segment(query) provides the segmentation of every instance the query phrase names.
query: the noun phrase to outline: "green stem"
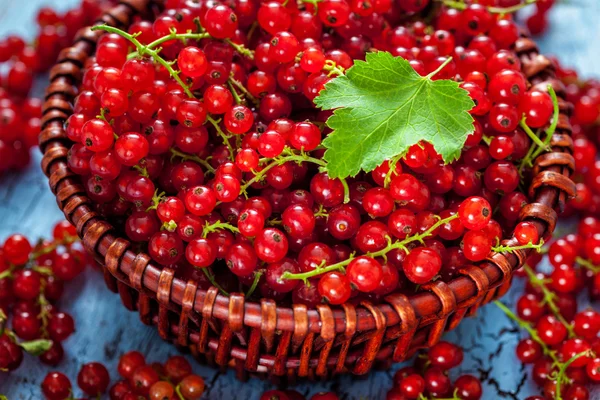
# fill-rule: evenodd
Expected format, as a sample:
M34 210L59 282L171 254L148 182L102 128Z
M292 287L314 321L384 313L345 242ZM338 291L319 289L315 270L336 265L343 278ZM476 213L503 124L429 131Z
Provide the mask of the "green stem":
M175 149L176 148L171 148L170 151L173 156L176 156L181 158L184 160L190 160L195 162L205 167L208 172L213 173L215 172L215 169L205 160L197 156L184 153Z
M231 93L232 93L233 96L235 101L238 105L242 103L242 100L237 92L238 91L234 88L232 83L228 79L227 83Z
M559 371L556 376L556 393L555 400L563 400L561 393L562 385L564 383L569 383L570 379L566 376L566 372L569 366L579 358L588 356L592 356L591 350L588 350L577 354L572 357L564 363L560 363Z
M546 151L548 151L549 150L547 145L536 135L526 123L526 117L524 114L521 120L520 125L521 127L534 143L540 148Z
M2 309L0 309L0 335L1 337L4 333L6 323L8 318Z
M147 55L151 56L154 60L164 67L178 84L182 87L188 97L195 98L188 85L184 83L180 76L180 71L175 71L172 66L172 64L161 57L158 50L151 49L139 42L136 37L138 35L132 35L120 29L106 25L100 25L90 28L94 31L97 30L101 30L112 33L118 34L131 42L136 47L138 55L142 56Z
M30 261L35 260L41 256L48 254L52 252L61 246L66 246L71 244L75 242L79 239L77 236L68 236L63 239L52 242L50 245L42 247L42 248L30 254Z
M190 32L182 34L178 34L174 29L170 34L160 38L148 44L145 48L153 49L170 40L185 40L189 39L196 40L200 40L212 37L207 33L194 33Z
M418 400L461 400L461 399L458 395L458 389L455 389L454 393L453 391L453 397L451 398L440 398L434 397L428 398L426 397L422 394L421 393L417 399Z
M508 7L487 7L488 12L495 14L510 14L516 12L521 9L529 5L533 4L537 2L537 0L525 0L525 2L514 6ZM467 5L464 1L449 0L438 0L448 7L463 10L467 9Z
M327 60L325 65L323 68L324 71L328 72L328 76L337 75L335 76L340 76L345 74L345 69L342 67L337 65L334 61L330 60Z
M0 280L3 279L12 277L13 275L14 266L4 271L0 272Z
M341 182L344 189L344 196L343 203L345 204L350 202L350 192L349 187L347 181L343 178L339 178L340 182Z
M389 160L388 165L389 163L389 169L384 179L384 187L389 189L389 185L395 172L397 163L403 158L403 155L398 155Z
M317 212L314 213L315 218L322 217L328 217L329 214L328 213L324 206L321 204L320 204L318 209Z
M179 383L175 388L175 392L177 395L179 400L186 400L182 393L181 392L181 386Z
M527 154L523 159L519 168L520 175L525 166L532 166L534 161L542 152L551 150L549 146L558 124L560 112L557 95L551 84L546 87L553 103L553 116L551 124L546 131L546 137L541 145L526 131L526 132L538 146L531 146Z
M524 270L528 276L529 280L533 286L538 288L541 290L544 297L543 304L547 304L549 308L557 319L560 321L567 330L570 338L574 338L576 335L572 325L568 323L562 315L559 308L555 303L556 295L555 293L548 289L544 280L537 277L534 271L527 265L525 265Z
M508 317L516 322L519 326L527 331L533 340L541 346L543 353L551 358L555 364L559 364L561 362L556 355L555 351L551 350L542 340L539 335L536 329L529 323L521 319L516 315L502 303L499 301L494 301L494 304L502 310Z
M224 290L216 281L213 274L211 269L210 271L210 267L205 267L207 268L201 268L202 271L205 275L211 284L219 290L223 295L228 296L229 296L229 293Z
M582 267L589 270L593 273L596 274L600 273L600 266L596 266L591 263L590 261L578 256L575 260L578 265L579 263L580 267Z
M228 223L220 222L216 222L212 224L207 223L204 227L203 230L203 237L206 238L209 233L215 232L219 230L225 229L230 231L234 233L239 233L239 229L236 227Z
M304 162L310 162L323 167L327 165L323 160L317 159L309 156L305 153L298 154L294 153L291 149L285 148L281 155L272 159L261 159L260 162L263 162L267 160L271 160L271 163L255 174L253 178L246 182L240 189L240 193L246 193L248 188L253 184L261 181L268 171L274 167L285 163L294 161L299 163Z
M259 105L259 101L252 94L238 81L232 77L230 77L228 81L229 84L234 86L243 93L244 97L253 103L258 106Z
M448 57L437 69L429 74L424 78L429 79L431 79L432 78L440 72L452 61L452 57Z
M390 251L397 249L401 249L408 253L409 253L407 245L413 242L419 242L424 243L424 239L428 238L439 227L459 217L457 213L447 218L441 219L428 229L422 233L407 237L407 238L401 241L393 242L388 236L388 244L384 249L371 253L367 253L367 256L374 258L386 256ZM328 266L321 266L311 271L300 273L291 273L287 271L282 274L281 279L301 280L306 283L308 279L328 272L337 271L344 271L346 266L356 257L350 256L348 259Z
M250 59L250 60L254 60L254 51L251 50L242 45L235 43L229 39L228 39L223 40L227 43L232 47L239 53L244 56Z
M42 292L38 297L38 303L40 306L40 312L37 318L41 320L41 327L40 329L44 338L48 337L48 333L47 329L50 317L49 310L50 304Z
M220 120L215 120L209 115L207 115L206 120L211 123L215 129L217 133L222 139L223 143L228 149L230 156L231 161L235 160L235 152L230 142L229 141L229 136L223 132L223 131L219 125Z
M257 287L261 277L262 277L263 273L262 271L259 271L255 273L255 274L253 282L247 293L245 294L245 298L251 298L249 297L253 294Z
M519 250L528 249L534 249L540 252L544 244L544 240L540 240L540 243L536 244L530 243L526 245L515 246L511 246L501 245L492 247L492 251L497 252L495 253L512 252Z

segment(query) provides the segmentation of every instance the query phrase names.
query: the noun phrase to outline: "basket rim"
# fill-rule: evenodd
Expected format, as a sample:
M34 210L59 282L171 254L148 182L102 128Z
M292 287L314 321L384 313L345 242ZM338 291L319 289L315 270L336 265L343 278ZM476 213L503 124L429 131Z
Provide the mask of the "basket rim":
M259 302L246 302L243 294L221 295L214 286L206 290L197 288L191 293L195 284L177 278L154 265L146 253L133 253L128 239L115 236L109 223L92 209L90 200L81 186L81 178L68 170L66 159L71 143L66 135L62 124L73 111L66 107L57 107L58 99L72 101L80 83L82 66L92 53L99 34L86 28L78 34L72 47L64 49L50 75L50 83L44 103L40 147L44 155L42 167L49 180L59 206L69 221L75 225L84 243L106 269L119 280L156 298L160 302L172 303L200 315L208 315L235 325L278 331L296 332L300 329L308 332L332 335L344 333L350 329L365 331L400 325L404 331L429 325L461 309L476 306L507 290L513 272L524 264L530 250L524 250L504 254L493 253L484 261L472 264L485 275L466 269L459 271L459 276L446 283L438 281L424 286L425 291L408 295L394 294L384 297L385 303L374 305L364 302L358 307L333 307L323 304L312 310L300 304L289 307L277 306L274 300L264 299ZM552 152L546 154L551 162L541 163L539 157L535 160L534 175L530 183L527 206L523 209L519 220L527 219L533 222L541 237L552 235L556 222L555 207L563 208L567 197L575 193L574 183L570 180L572 152L571 128L568 121L569 105L561 99L561 120L552 142ZM548 59L540 55L534 42L525 36L519 39L515 50L519 56L531 58L532 62L521 69L532 85L536 85L535 78L545 72L548 76L544 82L555 80ZM161 0L122 0L119 5L106 13L99 22L119 26L129 24L115 10L125 5L133 16ZM306 320L300 328L295 320L301 313ZM510 245L516 242L508 237L501 242ZM565 95L559 85L557 92L561 98ZM352 311L356 313L354 321L348 316Z

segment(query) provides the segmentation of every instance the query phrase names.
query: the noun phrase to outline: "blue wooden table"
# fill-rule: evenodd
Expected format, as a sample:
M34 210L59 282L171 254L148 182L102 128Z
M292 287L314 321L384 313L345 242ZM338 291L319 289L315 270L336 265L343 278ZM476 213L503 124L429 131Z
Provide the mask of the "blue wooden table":
M177 350L159 338L154 329L141 324L137 314L126 311L121 305L118 297L107 290L99 273L91 270L69 286L60 307L73 315L76 320L77 332L65 342L65 359L58 368L74 381L80 364L92 361L102 361L113 372L120 355L125 351L135 349L148 355L149 360L163 361ZM476 318L465 320L457 329L446 336L448 340L460 343L466 350L465 362L454 374L470 373L480 377L484 385L484 399L508 399L521 400L539 391L526 378L527 369L520 364L514 354L514 348L522 334L494 305L482 308ZM40 155L36 154L32 165L23 173L0 178L0 241L13 232L21 232L32 238L48 236L53 225L62 218L39 166ZM575 67L585 76L600 76L600 25L596 22L600 15L600 0L569 0L554 9L551 18L551 31L539 41L544 53L558 55L565 65ZM326 384L305 384L296 389L307 395L323 390L335 390L344 399L384 399L387 391L391 386L391 378L396 367L391 371L373 373L366 377L343 377ZM79 0L0 0L0 35L15 32L31 38L31 29L36 10L40 5L52 5L63 11ZM243 385L236 381L232 373L223 373L198 365L195 370L207 380L206 399L258 399L263 391L271 387L266 383L254 379ZM0 393L11 399L41 399L39 384L49 369L29 356L19 370L9 375L0 373ZM523 283L516 282L515 287L503 300L511 306ZM590 399L600 399L600 392L595 392Z

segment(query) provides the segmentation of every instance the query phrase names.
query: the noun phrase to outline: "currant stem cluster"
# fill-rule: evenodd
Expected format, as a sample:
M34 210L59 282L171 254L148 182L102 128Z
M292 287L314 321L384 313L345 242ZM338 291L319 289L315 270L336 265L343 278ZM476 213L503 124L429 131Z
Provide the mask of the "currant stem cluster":
M561 323L567 330L569 337L573 338L576 336L572 324L568 323L562 315L558 306L555 301L557 297L555 293L550 290L546 285L546 280L538 278L533 270L526 264L523 268L527 275L529 280L533 286L540 289L543 295L542 304L547 305L554 315Z
M397 249L403 250L408 254L410 251L407 246L414 242L418 242L424 245L424 240L432 235L435 230L441 226L459 217L457 213L452 216L439 220L433 225L425 231L416 235L410 236L403 240L395 242L388 236L388 244L385 248L378 251L366 254L366 256L374 258L380 257L384 257L391 251ZM342 261L328 266L320 266L311 271L300 273L291 273L287 271L282 274L281 279L284 280L288 279L293 280L301 280L306 284L308 283L308 279L333 271L345 271L345 267L349 265L355 257L355 255L351 255L348 259Z
M254 183L262 181L268 171L276 166L281 165L287 162L308 162L313 163L321 167L325 167L327 165L325 161L310 156L303 151L297 152L286 146L280 155L274 158L263 158L259 160L259 164L270 162L259 171L257 171L251 179L241 186L240 192L247 196L247 189L253 185Z
M533 142L526 155L521 161L519 168L520 176L525 167L529 168L533 167L533 162L538 156L544 152L551 151L550 144L557 127L560 114L560 111L558 102L558 98L554 89L551 85L548 85L547 89L553 103L553 115L551 124L545 132L546 136L543 141L529 128L525 122L525 117L521 120L520 125L526 134L530 137Z
M215 170L206 159L203 159L197 156L181 152L181 151L174 149L176 148L171 148L170 151L173 157L178 157L184 160L188 160L193 161L201 165L206 168L207 171L214 174Z
M453 393L453 397L449 398L444 398L432 397L430 398L426 397L422 394L421 393L417 399L418 400L461 400L461 399L458 395L458 390L455 390Z
M228 223L218 221L214 223L210 224L208 223L204 226L202 235L205 239L209 233L215 232L219 230L225 229L230 231L233 233L239 233L239 229L236 227Z
M536 330L530 323L521 319L502 303L499 301L495 301L494 304L504 312L508 317L514 321L522 328L526 330L529 334L532 340L533 340L540 345L544 354L545 355L551 358L555 365L559 365L560 361L554 350L550 349L542 339L541 339Z
M0 336L7 335L9 338L26 352L35 356L38 356L49 350L52 346L52 341L45 339L37 339L23 342L18 339L15 333L5 327L6 323L8 319L7 315L0 309ZM0 369L0 373L4 370Z
M590 271L595 275L600 273L600 266L597 266L592 263L588 260L583 258L584 257L577 256L575 260L576 263L582 267L589 270Z
M511 253L519 250L530 249L534 249L538 252L541 252L544 244L544 240L540 240L539 244L534 244L531 242L525 245L512 246L502 245L493 246L492 251L499 253L504 253L508 252Z
M509 14L514 13L525 7L529 5L535 4L538 0L526 0L522 3L514 6L508 7L495 7L493 6L487 7L488 12L492 14ZM453 8L460 10L465 10L468 4L463 1L447 0L436 0L448 7Z

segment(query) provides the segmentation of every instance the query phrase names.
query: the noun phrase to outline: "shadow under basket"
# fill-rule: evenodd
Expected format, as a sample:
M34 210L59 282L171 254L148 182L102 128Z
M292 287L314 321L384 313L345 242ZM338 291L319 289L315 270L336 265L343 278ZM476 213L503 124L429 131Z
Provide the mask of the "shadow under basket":
M64 122L70 116L85 62L94 53L95 44L103 32L86 28L79 32L73 46L63 50L51 72L44 105L40 146L44 154L42 166L60 208L76 228L86 247L103 266L106 283L111 290L118 293L128 310L138 310L143 323L156 326L161 337L189 350L202 361L214 365L234 368L241 380L252 374L280 381L294 382L298 378L325 379L341 373L366 374L376 365L386 366L405 359L421 348L427 348L438 342L444 332L456 327L464 317L474 314L479 306L501 296L509 289L513 272L524 264L529 251L521 250L504 254L491 254L487 260L460 270L458 277L448 283L439 281L424 285L419 293L409 295L395 294L387 296L381 304L362 303L358 306L348 305L333 307L323 304L312 310L301 304L279 308L274 300L264 299L260 302L246 302L243 294L221 295L215 287L201 291L193 281L186 282L174 277L173 270L157 268L147 254L132 251L132 244L124 238L94 209L92 202L87 196L79 176L68 169L67 156L71 143L64 130ZM572 107L564 100L565 88L555 75L551 62L539 53L536 44L526 36L517 41L514 49L522 63L522 71L532 85L544 91L551 84L559 96L560 118L551 142L552 151L536 158L527 193L530 203L521 210L520 220L533 221L541 237L550 238L557 221L556 209L562 209L568 197L574 195L575 187L569 176L574 168L571 133L568 115ZM161 10L161 1L123 0L103 16L99 22L126 29L135 16L142 15L151 18ZM502 244L515 245L515 239L507 239Z

